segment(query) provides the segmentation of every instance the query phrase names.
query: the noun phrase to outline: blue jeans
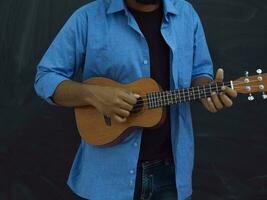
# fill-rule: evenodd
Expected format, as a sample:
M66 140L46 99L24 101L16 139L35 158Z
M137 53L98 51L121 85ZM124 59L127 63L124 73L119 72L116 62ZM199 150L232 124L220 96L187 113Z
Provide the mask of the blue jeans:
M143 163L139 165L137 171L137 175L135 189L134 200L178 200L175 179L175 171L174 162L167 160L156 160L154 161L148 161ZM191 200L190 196L187 200Z

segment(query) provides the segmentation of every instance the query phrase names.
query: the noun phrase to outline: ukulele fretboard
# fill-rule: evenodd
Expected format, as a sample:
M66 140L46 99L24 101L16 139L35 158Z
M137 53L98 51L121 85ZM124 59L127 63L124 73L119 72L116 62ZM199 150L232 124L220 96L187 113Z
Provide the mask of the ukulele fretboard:
M163 91L157 92L147 93L147 104L149 109L153 109L155 108L167 106L180 103L187 102L209 97L214 93L219 94L222 90L222 86L231 86L231 82L226 82L224 83L215 83L199 86L174 90Z

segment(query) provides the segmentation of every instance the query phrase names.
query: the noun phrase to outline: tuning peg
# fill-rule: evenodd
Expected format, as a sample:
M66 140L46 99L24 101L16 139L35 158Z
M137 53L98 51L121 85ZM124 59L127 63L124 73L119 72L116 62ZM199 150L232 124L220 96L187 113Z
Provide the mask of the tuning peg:
M259 89L262 91L264 91L265 88L264 85L259 85Z
M255 99L253 95L251 94L249 94L248 100L251 101L253 101Z
M245 71L244 74L246 78L244 80L245 83L249 83L250 82L249 77L249 72L247 71Z
M262 74L262 70L261 69L257 69L256 71L260 76Z
M259 76L257 78L258 81L262 81L263 79L261 75L262 74L262 70L261 69L257 69L256 72L257 72Z
M267 99L267 95L264 91L262 94L262 96L264 100Z

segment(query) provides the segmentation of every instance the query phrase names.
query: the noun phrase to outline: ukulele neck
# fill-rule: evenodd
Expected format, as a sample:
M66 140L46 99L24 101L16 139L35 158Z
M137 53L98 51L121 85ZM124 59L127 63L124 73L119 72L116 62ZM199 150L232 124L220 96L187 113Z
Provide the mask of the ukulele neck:
M147 97L148 108L151 109L167 106L173 105L175 104L193 101L209 97L214 93L219 94L222 90L222 86L228 86L234 89L232 81L228 82L220 83L213 83L200 86L193 87L181 89L164 91L157 92L147 93L146 97Z

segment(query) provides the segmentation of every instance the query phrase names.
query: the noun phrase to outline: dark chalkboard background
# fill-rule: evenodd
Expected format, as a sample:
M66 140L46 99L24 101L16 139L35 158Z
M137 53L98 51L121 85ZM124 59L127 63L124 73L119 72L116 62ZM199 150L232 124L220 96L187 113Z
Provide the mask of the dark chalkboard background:
M0 108L0 200L9 200L76 199L65 184L76 149L79 144L79 138L76 129L72 110L49 106L38 98L33 91L33 83L36 65L54 37L72 12L89 1L83 0L26 0L22 1L10 0L0 0L0 89L1 93ZM199 104L192 104L194 121L196 148L196 155L194 175L194 200L267 200L267 125L266 121L267 113L267 101L262 101L260 95L255 96L257 101L248 103L246 95L241 95L235 102L235 106L216 114L207 113ZM253 74L258 67L267 72L267 0L191 0L202 19L215 68L224 67L227 80L233 79L243 75L244 70L248 70Z

